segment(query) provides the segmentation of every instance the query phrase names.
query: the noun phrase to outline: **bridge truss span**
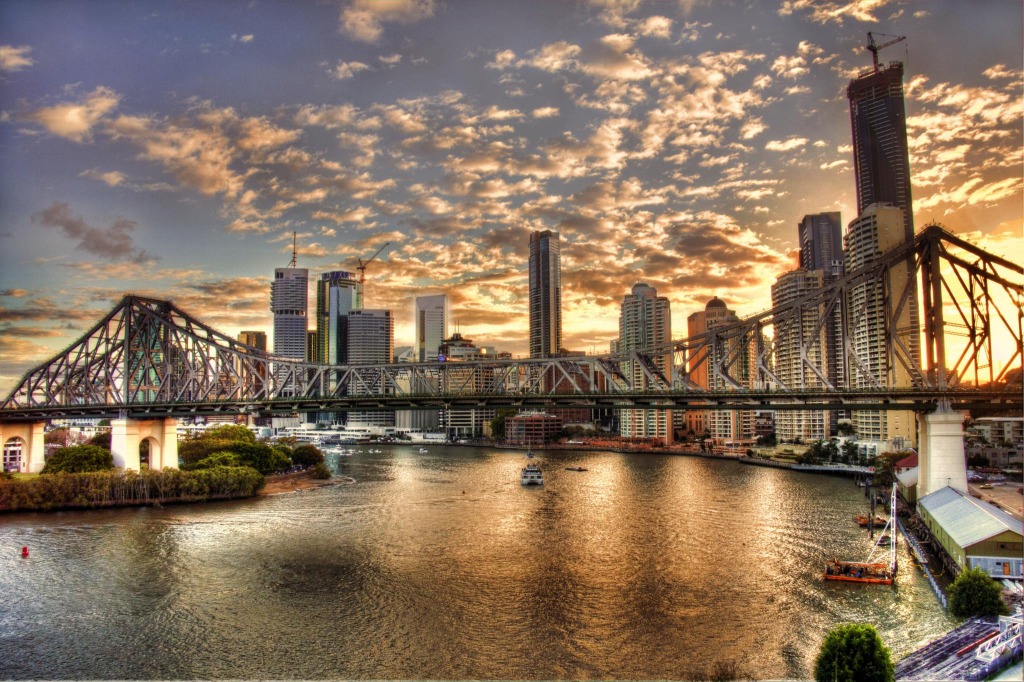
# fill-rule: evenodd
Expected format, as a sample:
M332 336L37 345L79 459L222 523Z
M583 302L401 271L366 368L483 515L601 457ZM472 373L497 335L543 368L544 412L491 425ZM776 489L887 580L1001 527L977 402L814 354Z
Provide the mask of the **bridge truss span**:
M762 313L664 346L607 355L369 365L323 365L274 356L246 345L197 320L168 301L129 295L69 348L29 371L0 406L0 422L69 417L168 416L226 413L273 413L493 407L584 407L618 409L873 409L932 410L941 400L956 408L1021 408L1022 267L985 251L933 224L911 241L833 282ZM852 330L870 321L883 348L867 361ZM921 312L920 324L907 328L905 311L914 304ZM840 320L838 338L827 339L826 320ZM663 372L665 355L673 356L671 376ZM780 370L784 359L791 364L785 375ZM864 301L883 301L876 309Z

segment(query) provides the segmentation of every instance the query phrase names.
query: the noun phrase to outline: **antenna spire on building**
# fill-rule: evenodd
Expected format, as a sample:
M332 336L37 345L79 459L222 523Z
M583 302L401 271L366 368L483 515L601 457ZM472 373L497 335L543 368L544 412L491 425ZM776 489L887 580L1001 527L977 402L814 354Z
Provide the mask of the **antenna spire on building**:
M295 268L297 265L297 233L293 231L293 248L292 257L290 263L288 267Z

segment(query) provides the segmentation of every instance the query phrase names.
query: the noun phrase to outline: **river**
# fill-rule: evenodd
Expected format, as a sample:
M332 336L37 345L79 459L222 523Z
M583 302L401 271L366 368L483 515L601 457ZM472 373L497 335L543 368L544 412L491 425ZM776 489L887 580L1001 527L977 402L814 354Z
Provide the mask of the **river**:
M543 488L520 487L521 451L439 446L422 455L410 446L385 446L327 460L345 483L316 490L229 502L149 508L0 516L0 678L181 679L209 678L516 679L693 679L720 662L736 664L736 673L761 678L811 677L817 649L828 628L848 620L874 624L897 659L953 627L903 545L896 587L856 585L822 581L823 551L861 561L869 549L867 534L850 519L867 508L863 492L846 479L681 456L577 452L538 452L545 479Z

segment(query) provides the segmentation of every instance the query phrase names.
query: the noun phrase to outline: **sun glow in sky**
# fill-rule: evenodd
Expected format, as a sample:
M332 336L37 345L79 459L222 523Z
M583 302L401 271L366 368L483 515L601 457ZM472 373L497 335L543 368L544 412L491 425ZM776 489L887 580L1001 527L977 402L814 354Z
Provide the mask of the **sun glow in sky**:
M273 269L289 264L293 230L298 233L298 263L312 274L354 267L386 241L392 246L367 269L366 306L396 311L396 345L412 345L412 296L446 291L463 335L517 354L526 353L528 234L548 228L562 233L563 345L577 351L608 350L622 298L641 279L672 300L674 336L685 336L685 318L716 294L742 316L770 307L770 284L795 264L797 224L805 214L840 210L844 224L856 217L846 83L871 63L866 32L908 36L880 55L906 64L907 119L917 227L934 220L1005 257L1022 253L1022 7L1020 2L854 0L506 1L433 0L249 1L6 0L0 4L0 388L6 394L23 372L70 344L129 292L168 299L223 332L271 328L269 290Z

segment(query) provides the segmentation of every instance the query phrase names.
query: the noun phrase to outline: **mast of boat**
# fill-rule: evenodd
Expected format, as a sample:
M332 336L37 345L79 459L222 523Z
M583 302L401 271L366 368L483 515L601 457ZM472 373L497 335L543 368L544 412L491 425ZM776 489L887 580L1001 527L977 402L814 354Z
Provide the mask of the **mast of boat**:
M896 554L898 534L897 499L897 483L894 481L891 492L890 501L890 518L889 520L891 541L890 542L890 563L889 570L894 582L898 567Z

